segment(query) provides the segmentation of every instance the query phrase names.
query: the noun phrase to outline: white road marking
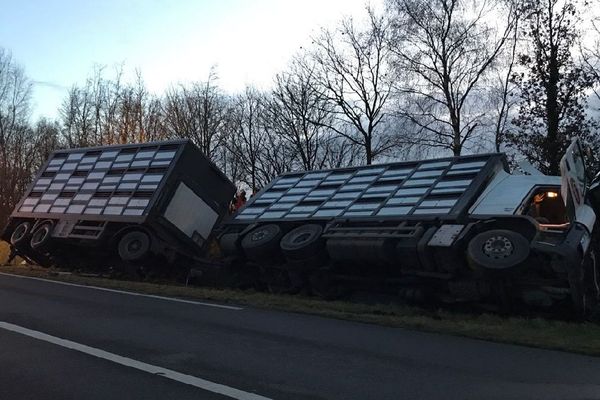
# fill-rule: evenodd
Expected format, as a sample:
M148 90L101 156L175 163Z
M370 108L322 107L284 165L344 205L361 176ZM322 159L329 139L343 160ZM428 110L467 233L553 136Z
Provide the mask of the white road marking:
M71 341L53 336L40 332L6 322L0 321L0 328L60 346L119 364L172 380L235 399L242 400L272 400L272 399L256 394L237 389L190 375L183 374L175 371L142 362L98 349Z
M198 305L218 308L239 311L245 308L218 304L201 302L190 300L181 299L162 296L139 293L106 288L71 283L41 278L18 275L0 272L0 275L8 276L23 279L27 279L63 285L90 289L114 293L150 298L175 302Z

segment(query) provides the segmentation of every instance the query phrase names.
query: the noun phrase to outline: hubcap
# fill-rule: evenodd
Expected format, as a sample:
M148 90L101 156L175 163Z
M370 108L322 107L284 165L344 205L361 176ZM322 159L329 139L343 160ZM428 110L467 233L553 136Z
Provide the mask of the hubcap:
M263 239L266 235L266 232L263 230L256 232L252 234L252 237L251 237L253 241L259 241Z
M311 235L308 233L303 233L294 238L293 243L295 244L302 243L306 241L310 238Z
M136 252L140 250L142 246L142 245L141 241L136 239L136 240L131 241L128 246L128 250L131 252Z
M26 232L26 228L24 227L18 227L15 233L15 237L16 239L20 239L24 236Z
M483 251L486 256L497 259L501 258L505 258L513 254L514 250L514 247L510 239L504 236L498 235L489 238L483 245Z
M42 227L35 232L32 239L32 242L36 244L41 242L46 236L48 234L47 229L46 227Z

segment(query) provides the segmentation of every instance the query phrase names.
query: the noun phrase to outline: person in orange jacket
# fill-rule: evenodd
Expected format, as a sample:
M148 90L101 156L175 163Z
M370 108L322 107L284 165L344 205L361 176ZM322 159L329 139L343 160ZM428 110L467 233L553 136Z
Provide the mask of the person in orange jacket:
M237 199L236 200L236 211L238 210L245 205L247 201L246 194L245 190L242 190L238 195Z

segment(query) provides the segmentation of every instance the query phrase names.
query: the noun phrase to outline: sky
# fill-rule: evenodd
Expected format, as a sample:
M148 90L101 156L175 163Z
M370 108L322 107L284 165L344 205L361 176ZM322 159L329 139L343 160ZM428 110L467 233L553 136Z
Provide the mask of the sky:
M364 16L365 0L137 0L24 0L18 1L0 0L3 4L0 16L0 46L11 51L14 59L23 66L28 77L33 81L32 118L46 117L57 118L58 109L68 90L73 84L83 84L96 65L105 66L108 77L122 63L130 79L138 68L149 90L154 93L162 93L169 85L204 80L208 77L211 67L215 66L222 89L233 92L241 90L247 83L268 89L275 74L285 68L293 54L303 46L310 46L310 36L318 34L320 27L333 27L343 16Z

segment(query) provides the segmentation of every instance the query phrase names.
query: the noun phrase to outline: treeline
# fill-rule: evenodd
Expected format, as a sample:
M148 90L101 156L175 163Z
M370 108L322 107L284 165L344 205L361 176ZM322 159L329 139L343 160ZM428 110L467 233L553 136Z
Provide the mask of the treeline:
M598 22L584 15L586 3L575 0L387 0L383 10L367 9L361 19L346 18L333 28L324 29L291 59L288 68L275 76L271 90L262 91L250 86L240 93L227 93L219 87L218 71L214 70L202 81L173 85L163 93L149 93L139 71L134 82L123 79L123 69L95 68L86 83L74 85L66 96L56 121L29 122L32 84L8 50L0 50L0 226L4 221L40 164L52 149L181 138L189 138L237 184L256 190L281 173L292 170L310 170L424 156L460 154L487 151L506 151L515 159L526 158L546 174L558 174L558 162L570 139L578 135L597 155L600 148L598 110L589 104L600 101L600 51Z

